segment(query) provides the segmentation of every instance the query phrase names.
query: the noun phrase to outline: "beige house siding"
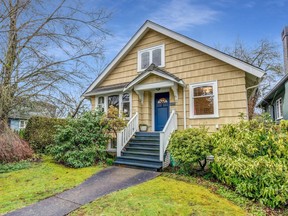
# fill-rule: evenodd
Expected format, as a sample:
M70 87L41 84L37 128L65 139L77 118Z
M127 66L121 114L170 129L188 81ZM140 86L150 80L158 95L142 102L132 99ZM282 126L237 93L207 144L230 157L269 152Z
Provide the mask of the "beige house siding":
M137 71L137 54L139 50L163 44L165 45L165 70L177 76L185 82L186 86L185 90L186 96L186 107L187 127L193 127L203 125L209 126L211 131L216 131L216 125L220 126L225 124L239 121L239 113L247 114L247 105L245 72L238 69L230 65L211 56L201 52L155 31L149 30L147 33L129 53L122 60L110 73L99 86L104 86L127 82L129 82L139 74ZM218 80L218 96L219 118L199 119L189 119L190 113L189 84L211 81ZM132 109L133 115L137 110L140 115L140 123L148 124L151 129L152 123L151 119L152 115L152 103L151 101L153 92L145 92L144 99L144 103L139 102L138 95L133 92L133 104ZM175 105L170 107L170 110L174 109L178 112L179 129L184 128L183 97L183 88L179 85L178 92L179 98ZM142 81L143 84L162 81L162 78L152 75ZM173 92L170 91L171 102L175 102Z
M90 99L91 103L91 109L94 110L95 110L96 106L95 108L96 104L95 101L96 103L95 98L93 95Z

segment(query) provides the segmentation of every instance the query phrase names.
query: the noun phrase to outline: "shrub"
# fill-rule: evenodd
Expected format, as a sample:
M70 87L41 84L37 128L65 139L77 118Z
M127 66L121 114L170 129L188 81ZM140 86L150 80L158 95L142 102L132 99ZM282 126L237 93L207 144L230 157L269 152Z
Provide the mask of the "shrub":
M173 132L168 149L171 153L173 157L182 169L187 170L183 172L189 172L189 171L194 163L199 163L202 169L204 169L206 162L206 157L210 154L211 150L211 146L209 141L209 137L206 128L203 127L199 128L191 128L184 130ZM201 163L202 160L204 160L204 164Z
M237 192L247 197L257 200L266 205L272 207L278 207L287 203L288 199L288 138L287 121L282 121L279 126L269 121L250 120L252 121L243 121L234 125L226 125L221 128L219 132L213 134L211 139L215 149L213 152L215 159L212 165L212 171L219 180L235 188Z
M3 129L0 129L0 163L16 162L17 161L24 160L30 158L33 154L33 150L32 150L27 142L19 138L18 135L11 131L9 127L4 122L3 127Z
M108 128L107 124L103 124L103 113L98 111L96 112L88 112L84 114L79 118L73 119L68 119L66 126L59 126L55 138L55 145L51 147L50 152L55 160L68 166L78 168L90 166L94 164L96 160L104 161L106 157L106 149L109 138L109 134L107 132Z
M52 145L54 145L54 137L56 133L56 127L60 125L64 125L66 124L66 120L65 119L61 119L44 117L35 116L30 118L27 124L26 128L24 132L24 139L27 140L33 149L35 151L39 153L45 153L46 151L47 146Z
M124 117L123 116L119 116L119 110L115 107L111 105L108 110L106 114L103 115L102 120L101 120L103 124L107 125L108 130L111 135L111 139L115 139L117 136L117 132L118 132L123 129L126 125L126 122Z

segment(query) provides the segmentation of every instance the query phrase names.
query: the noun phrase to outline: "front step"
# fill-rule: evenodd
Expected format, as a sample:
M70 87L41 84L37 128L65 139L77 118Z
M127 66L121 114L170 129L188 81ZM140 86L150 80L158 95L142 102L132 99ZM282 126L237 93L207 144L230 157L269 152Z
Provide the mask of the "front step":
M116 160L114 163L116 165L126 165L130 167L143 168L151 170L157 171L161 169L162 165L153 165L146 163L138 163L132 162L122 161L120 162Z
M162 162L156 159L143 158L139 157L132 157L126 156L122 156L117 158L116 162L126 162L143 163L162 167Z
M124 151L123 153L122 151L122 156L138 157L146 158L151 159L159 159L159 154L155 153L150 153L140 152Z
M157 148L153 147L145 147L139 146L141 147L136 147L132 146L131 148L130 146L125 148L127 153L128 150L128 152L131 151L136 152L151 153L159 153L159 146L158 148L156 147Z
M121 153L121 157L117 157L116 161L113 163L116 165L121 165L145 169L156 170L160 170L162 167L162 163L159 159L160 138L160 134L156 132L136 132L125 147Z

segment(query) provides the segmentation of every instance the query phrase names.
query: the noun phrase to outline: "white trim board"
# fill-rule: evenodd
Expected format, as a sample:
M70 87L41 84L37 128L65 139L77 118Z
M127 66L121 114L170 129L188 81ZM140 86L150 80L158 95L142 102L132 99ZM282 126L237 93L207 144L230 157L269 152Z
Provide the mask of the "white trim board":
M170 30L151 21L147 20L133 36L111 62L104 70L87 89L84 93L92 91L97 85L99 83L108 75L111 70L115 68L118 63L123 59L134 46L146 33L150 29L151 29L183 43L202 52L212 56L235 67L240 69L259 78L260 78L264 75L264 71L261 69L246 63L240 60L226 54L210 47L192 39Z
M167 81L163 81L160 83L168 82L172 82L170 81L177 83L182 86L186 85L185 84L183 81L183 80L178 81L175 79L169 76L156 71L149 71L146 73L140 74L137 78L129 83L128 86L125 87L123 91L125 92L126 91L130 89L134 86L142 81L150 75L152 74L156 75L165 79L167 79ZM142 84L148 86L151 84ZM158 87L158 88L162 88L160 87ZM156 87L158 86L154 87L156 88Z

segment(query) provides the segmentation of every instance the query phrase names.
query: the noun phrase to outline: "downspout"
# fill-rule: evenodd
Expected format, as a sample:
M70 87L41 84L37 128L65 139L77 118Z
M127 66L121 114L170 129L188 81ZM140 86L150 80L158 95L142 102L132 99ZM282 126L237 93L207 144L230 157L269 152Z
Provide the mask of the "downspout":
M187 127L186 114L186 85L184 85L183 88L183 101L184 105L183 109L184 115L183 114L184 122L184 129L188 128Z

